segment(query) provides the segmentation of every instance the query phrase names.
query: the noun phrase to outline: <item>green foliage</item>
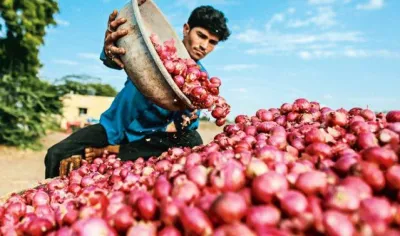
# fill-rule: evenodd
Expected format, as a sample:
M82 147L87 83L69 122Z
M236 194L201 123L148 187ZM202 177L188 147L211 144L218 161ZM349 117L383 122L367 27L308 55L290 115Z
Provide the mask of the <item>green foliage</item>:
M47 82L40 80L37 75L41 66L38 55L40 46L44 44L44 37L48 26L57 24L52 16L59 11L57 0L0 0L0 7L0 124L0 144L12 145L27 148L38 147L38 140L45 132L49 125L54 124L54 116L61 113L62 104L60 94L56 87Z
M38 142L38 138L45 134L46 128L50 126L54 121L54 115L61 114L62 104L61 97L56 87L47 82L34 77L17 77L9 75L4 75L0 81L0 143L8 145L19 146L23 148L28 148L37 147Z
M38 57L40 45L44 44L44 38L47 26L56 24L53 15L59 11L57 0L2 0L0 3L0 16L5 21L1 28L1 35L5 35L5 37L0 37L0 75L9 74L13 76L36 76L41 65Z
M87 75L67 75L58 80L62 82L61 84L57 85L60 93L65 94L71 93L83 95L88 95L103 96L114 97L117 95L117 91L113 87L108 84L103 84L99 82L87 82L90 81L101 81L101 78L94 77Z

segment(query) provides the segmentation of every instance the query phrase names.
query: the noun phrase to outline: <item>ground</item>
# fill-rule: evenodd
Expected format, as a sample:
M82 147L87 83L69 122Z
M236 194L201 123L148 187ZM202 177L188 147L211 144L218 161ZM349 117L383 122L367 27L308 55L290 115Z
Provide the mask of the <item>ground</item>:
M9 193L37 186L39 182L44 180L44 158L47 148L67 137L69 134L58 132L52 132L41 140L44 147L42 151L32 151L30 150L22 151L15 148L0 146L0 165L2 169L0 173L0 196L3 196ZM222 129L217 127L213 123L201 123L199 131L203 139L204 143L210 142L216 134L222 131Z

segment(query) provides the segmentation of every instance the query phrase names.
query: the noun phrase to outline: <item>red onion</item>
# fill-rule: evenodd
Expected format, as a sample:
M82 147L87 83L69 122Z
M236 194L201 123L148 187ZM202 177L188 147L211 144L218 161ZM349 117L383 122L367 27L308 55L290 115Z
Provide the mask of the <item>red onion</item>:
M19 218L23 217L26 213L27 207L25 203L21 202L11 202L13 203L9 204L5 210L5 213L8 214L9 214L19 219ZM2 218L1 216L0 220Z
M286 117L287 121L292 122L296 120L299 116L299 113L295 112L289 112Z
M49 220L42 218L36 217L38 218L35 218L30 222L25 231L28 235L42 235L52 230L54 226L52 224Z
M318 142L316 142L311 144L306 147L306 152L311 155L314 155L323 159L332 157L332 150L330 146L324 143Z
M399 143L399 134L396 133L396 132L389 129L381 129L379 133L379 141L381 141L383 143Z
M50 200L49 196L46 192L42 191L37 191L33 197L32 201L32 205L35 207L42 205L48 205Z
M348 211L353 211L357 209L358 209L360 203L360 199L357 193L357 191L347 186L336 186L328 195L326 200L327 202L326 203L329 208L334 208L335 210Z
M217 228L214 233L213 235L216 236L237 235L241 235L256 236L253 231L248 228L245 224L239 222L235 222L237 223L223 225Z
M269 169L267 165L261 160L257 158L252 158L249 164L247 165L246 170L246 175L247 177L252 179L253 178L268 172Z
M196 207L185 207L187 206L181 208L180 215L180 219L185 230L188 234L205 235L211 235L213 231L212 225L210 220L205 213Z
M245 199L239 194L231 192L226 192L215 199L215 200L211 206L211 212L213 216L219 221L225 223L231 223L239 221L245 216L247 209L247 205Z
M272 226L277 225L281 218L281 214L280 212L275 206L271 205L261 205L259 206L254 206L249 209L247 213L246 220L246 224L250 227L256 229L258 229L267 226Z
M129 236L138 236L136 235L145 236L156 236L157 234L156 230L157 230L155 225L152 223L145 223L141 222L138 224L134 225L130 227L126 235Z
M352 165L353 165L358 162L358 159L354 157L355 156L350 154L348 155L344 155L342 156L335 162L334 167L336 171L342 174L344 174L348 173Z
M181 235L180 231L176 228L172 226L168 226L164 228L160 231L159 231L157 235L160 236L181 236Z
M308 205L308 203L306 197L301 193L297 191L293 190L289 190L285 192L282 192L284 193L278 195L280 205L284 212L291 216L295 216L305 211Z
M399 135L400 135L400 122L396 122L392 123L388 123L387 125L387 128L395 132Z
M327 186L327 177L325 173L320 171L311 171L300 174L298 178L295 185L297 189L308 195L310 195L318 193L324 193Z
M387 123L388 122L400 122L400 112L399 110L395 110L393 111L389 111L386 116Z
M143 196L137 200L137 209L141 217L146 220L152 220L154 217L156 213L157 207L155 199L151 196Z
M316 128L313 128L305 134L305 139L304 139L307 144L318 142L323 143L325 142L325 136L323 132Z
M398 158L395 152L392 150L379 147L372 147L363 151L362 154L363 159L370 162L375 163L384 168L388 168L398 162Z
M387 171L385 175L386 175L386 179L389 186L392 188L399 190L400 188L400 165L392 165Z
M179 214L179 207L181 204L179 201L173 200L164 199L161 203L160 208L160 218L162 222L166 225L173 225L177 222Z
M273 113L269 111L265 110L261 111L260 111L257 116L261 121L272 121L274 117L273 118Z
M370 132L363 132L358 135L357 144L361 149L366 149L371 147L375 147L378 146L378 141L374 134Z
M271 146L275 147L281 150L283 150L285 149L287 145L286 136L274 135L273 135L267 140L267 144Z
M268 172L264 174L255 178L252 183L252 193L255 198L261 202L266 203L267 203L271 202L274 196L279 193L287 190L289 186L288 185L287 181L283 175L278 174L274 172Z
M276 117L274 121L279 125L284 126L286 126L286 120L287 122L286 116L283 115L281 116Z
M361 133L366 133L370 132L370 130L369 126L366 122L360 121L355 121L350 124L350 129L354 134L359 135Z
M368 109L363 109L360 114L366 121L374 121L376 118L375 113L372 111Z
M295 112L308 112L311 107L311 105L308 100L307 100L303 98L299 98L301 99L297 99L294 101L292 110Z
M123 205L116 213L113 218L112 221L116 230L119 232L126 233L130 226L134 224L135 220L133 217L133 209L127 205Z
M245 184L245 179L244 168L240 162L230 159L219 168L221 169L216 169L211 172L210 180L212 186L223 191L236 191L242 188Z
M255 156L259 158L265 162L272 161L281 161L283 160L283 156L282 152L275 147L273 146L267 145L259 149L255 150Z
M157 178L157 179L154 186L154 195L157 199L161 199L166 197L169 196L172 187L170 181L169 183L165 176L161 176Z
M343 186L348 187L348 189L352 189L356 191L357 191L357 194L356 195L362 200L371 196L372 196L372 190L371 188L365 181L358 177L353 176L349 176L342 180L340 184Z
M174 185L171 196L175 199L182 201L186 203L190 203L200 195L199 189L195 183L189 180L188 180L183 183L179 185Z
M334 112L330 113L330 120L332 125L335 126L346 126L348 121L348 119L347 114L339 111Z
M368 221L371 220L382 220L388 223L391 221L392 217L391 206L389 202L386 198L373 197L362 200L361 202L359 211L361 219Z
M292 104L288 103L285 103L281 105L280 110L282 114L286 114L292 111Z
M360 175L366 183L368 183L375 191L379 191L383 189L385 185L385 177L383 173L376 164L368 162L363 161L356 164L352 167L352 169L355 173Z
M308 209L311 214L312 214L314 222L313 223L313 224L315 228L318 232L322 232L324 230L323 221L323 213L321 205L321 199L314 195L308 197Z
M189 169L194 166L198 164L200 164L200 163L202 159L201 155L197 153L192 153L188 155L186 160L185 167L183 168L188 169Z
M337 236L344 235L350 235L348 236L354 235L355 231L353 224L350 221L348 217L344 214L334 210L329 210L324 213L323 220L323 221L325 228L325 230L328 235L333 235Z
M200 187L204 187L207 183L208 172L207 168L201 165L197 165L189 169L187 172L188 179L192 181Z

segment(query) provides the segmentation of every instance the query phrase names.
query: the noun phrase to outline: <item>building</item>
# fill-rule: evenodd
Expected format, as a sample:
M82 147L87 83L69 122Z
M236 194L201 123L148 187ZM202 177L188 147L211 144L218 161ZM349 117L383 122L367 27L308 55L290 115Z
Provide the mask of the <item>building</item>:
M109 97L88 95L68 94L63 99L63 116L61 119L61 128L66 130L70 130L71 126L83 127L88 124L92 124L98 122L102 113L108 109L115 97Z

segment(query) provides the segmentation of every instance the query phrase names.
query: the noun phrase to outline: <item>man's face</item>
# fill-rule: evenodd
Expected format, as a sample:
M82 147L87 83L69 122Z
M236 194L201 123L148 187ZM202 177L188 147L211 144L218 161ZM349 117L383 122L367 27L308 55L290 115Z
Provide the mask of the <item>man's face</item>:
M215 47L218 43L219 39L216 35L212 34L204 28L200 27L195 27L191 29L188 24L185 24L183 30L183 36L184 34L183 42L188 52L193 60L197 61L202 59L208 54L213 51Z

